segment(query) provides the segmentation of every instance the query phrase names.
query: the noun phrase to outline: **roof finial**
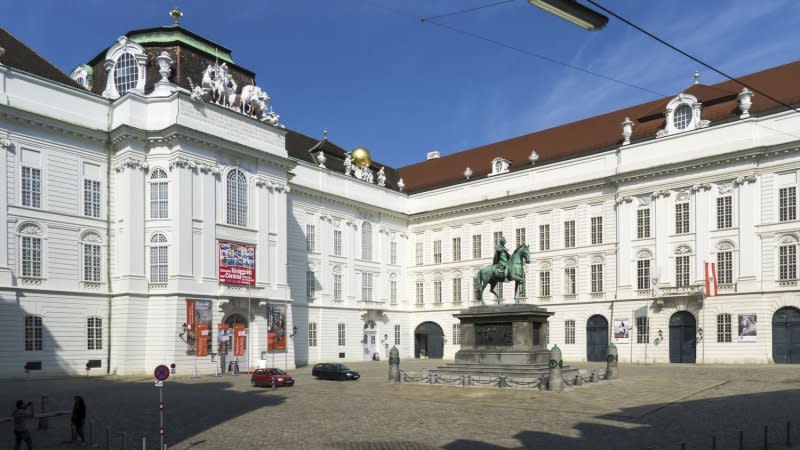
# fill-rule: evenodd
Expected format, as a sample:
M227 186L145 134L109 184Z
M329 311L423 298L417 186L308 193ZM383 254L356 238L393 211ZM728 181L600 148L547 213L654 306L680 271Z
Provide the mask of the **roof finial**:
M175 25L179 25L179 21L183 14L177 7L174 7L169 13L172 17Z
M694 74L694 83L695 85L699 84L699 79L700 75L698 71L695 71Z
M323 129L323 140L327 140L328 132L328 130L327 129Z

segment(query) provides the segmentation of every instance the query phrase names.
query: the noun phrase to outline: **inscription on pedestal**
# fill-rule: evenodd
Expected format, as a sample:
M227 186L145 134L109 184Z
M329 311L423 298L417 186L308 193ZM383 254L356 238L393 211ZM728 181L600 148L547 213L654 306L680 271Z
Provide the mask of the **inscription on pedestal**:
M511 347L513 343L512 323L496 323L494 324L475 324L475 344L478 346L506 346Z

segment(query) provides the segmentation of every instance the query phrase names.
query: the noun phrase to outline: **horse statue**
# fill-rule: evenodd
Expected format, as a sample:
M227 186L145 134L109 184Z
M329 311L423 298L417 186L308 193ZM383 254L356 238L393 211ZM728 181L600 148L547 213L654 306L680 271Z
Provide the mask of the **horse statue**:
M481 304L485 304L482 297L486 286L490 284L490 291L494 294L498 304L502 301L494 288L498 282L515 281L514 294L514 300L518 303L520 284L525 281L524 274L524 264L529 263L531 256L528 244L522 244L515 249L509 259L507 270L508 276L506 277L502 271L499 271L497 265L490 265L483 268L478 273L476 285L476 298Z

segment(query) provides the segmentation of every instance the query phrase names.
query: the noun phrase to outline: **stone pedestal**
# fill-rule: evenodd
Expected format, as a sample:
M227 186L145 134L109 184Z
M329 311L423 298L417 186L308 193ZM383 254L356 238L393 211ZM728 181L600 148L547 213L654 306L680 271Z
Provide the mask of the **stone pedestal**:
M547 319L554 314L534 305L520 304L511 305L485 305L468 308L454 315L461 321L461 348L455 355L455 364L481 364L510 365L547 363L550 358L550 351L546 348L547 328Z

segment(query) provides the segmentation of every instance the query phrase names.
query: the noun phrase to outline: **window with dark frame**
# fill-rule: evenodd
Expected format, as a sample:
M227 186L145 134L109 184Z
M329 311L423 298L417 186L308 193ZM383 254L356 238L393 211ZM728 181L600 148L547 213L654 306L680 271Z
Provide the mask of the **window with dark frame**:
M576 243L575 242L575 220L564 221L564 248L570 248L575 247Z
M594 245L603 244L603 220L602 216L591 217L591 244Z
M721 251L717 253L717 275L719 284L725 285L726 284L733 284L733 251Z
M456 262L461 261L461 237L457 237L452 239L452 261Z
M603 293L603 264L599 263L591 264L591 293Z
M676 264L676 287L688 287L690 282L690 256L686 255L684 256L678 256L675 258Z
M539 243L540 241L539 250L542 251L546 251L550 249L550 224L544 224L539 226Z
M43 322L41 316L31 315L25 316L25 338L24 343L25 351L43 351Z
M308 343L309 347L316 347L317 345L317 324L314 322L310 322L308 325Z
M718 197L716 202L717 204L717 228L722 229L733 228L732 202L732 198L729 194L728 196Z
M575 320L565 320L565 344L575 344L576 324Z
M650 342L650 338L649 317L645 316L636 317L636 326L637 344L645 344Z
M797 276L797 252L795 244L789 244L779 246L779 279L783 281L789 281L796 280Z
M550 271L549 270L545 271L542 271L539 273L540 277L540 297L548 297L551 295L550 286Z
M637 239L641 239L650 238L650 211L649 207L645 208L641 208L637 210Z
M732 319L731 314L727 313L717 314L717 343L728 343L732 342Z
M650 270L650 259L638 259L637 262L637 289L642 290L651 289Z
M482 236L478 234L472 236L472 247L473 259L480 259L482 256Z
M794 186L779 188L779 220L782 222L796 220L796 187Z
M682 234L689 233L689 226L690 222L689 213L689 202L683 202L675 204L675 234Z
M99 317L89 317L87 320L87 350L102 350L102 319Z

